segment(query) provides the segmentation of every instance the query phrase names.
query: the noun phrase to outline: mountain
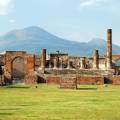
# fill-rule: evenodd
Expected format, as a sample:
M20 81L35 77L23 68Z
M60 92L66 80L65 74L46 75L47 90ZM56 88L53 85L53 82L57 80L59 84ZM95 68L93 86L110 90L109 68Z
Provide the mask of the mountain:
M106 53L106 41L102 39L96 38L98 39L93 39L87 43L85 42L81 43L63 39L52 34L38 27L36 27L32 26L34 27L23 28L25 29L14 30L9 32L3 36L0 37L0 51L2 51L19 50L27 51L27 52L39 54L41 49L46 48L48 52L54 52L58 50L60 50L60 52L63 52L68 53L72 55L88 56L92 55L94 49L99 49L102 55ZM120 52L120 46L114 45L113 43L113 53L115 54L119 54Z

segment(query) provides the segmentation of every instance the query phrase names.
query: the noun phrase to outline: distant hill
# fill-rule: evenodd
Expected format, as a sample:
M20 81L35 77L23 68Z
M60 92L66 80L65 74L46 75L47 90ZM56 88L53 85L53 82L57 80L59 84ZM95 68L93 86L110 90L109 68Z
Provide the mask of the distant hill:
M106 48L106 41L102 39L94 39L90 41L87 43L83 42L85 43L76 42L63 39L52 34L38 27L29 27L27 28L16 30L11 31L3 36L0 37L0 51L15 50L20 50L27 51L31 53L35 53L38 54L42 48L46 48L48 52L54 52L58 50L62 51L60 52L65 52L70 54L73 55L86 56L90 56L93 52L94 49L99 49L101 54L105 54ZM113 53L117 54L120 53L120 46L114 45L113 46Z

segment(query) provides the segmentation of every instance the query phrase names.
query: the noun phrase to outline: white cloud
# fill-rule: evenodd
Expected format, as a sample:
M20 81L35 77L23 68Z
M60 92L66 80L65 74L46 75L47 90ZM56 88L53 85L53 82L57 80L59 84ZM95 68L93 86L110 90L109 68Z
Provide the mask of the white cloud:
M86 7L99 5L103 4L109 1L110 0L80 0L80 6L82 7Z
M8 14L9 10L11 7L12 0L0 0L0 15L4 15Z

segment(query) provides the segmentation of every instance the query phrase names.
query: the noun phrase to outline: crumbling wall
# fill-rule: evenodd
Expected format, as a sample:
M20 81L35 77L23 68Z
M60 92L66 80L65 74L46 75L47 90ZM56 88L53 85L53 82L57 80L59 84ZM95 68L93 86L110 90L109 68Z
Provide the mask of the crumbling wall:
M113 85L120 85L120 76L114 76L113 75L112 80Z
M26 52L22 51L22 52L11 51L7 51L5 55L5 62L4 75L4 81L7 83L12 83L12 63L15 58L19 57L23 58L25 62L26 63L25 55L26 57ZM25 69L26 68L26 64L25 65Z
M48 76L44 79L46 79L46 83L49 84L60 84L61 78L61 76Z
M50 76L52 75L47 75L46 79L46 83L51 84L51 83L54 84L60 84L62 79L65 84L64 80L65 82L65 78L66 80L69 79L71 80L71 78L75 78L77 80L77 84L81 84L80 85L82 84L89 85L87 84L91 85L95 85L95 84L99 85L103 85L104 83L104 77L100 76L74 76L76 75L73 76L72 74L66 77L65 75L54 75Z
M60 82L60 88L64 88L69 89L67 88L72 89L77 89L77 78L75 77L63 77Z
M82 84L88 85L86 84L90 85L92 84L93 85L103 85L104 83L104 77L100 76L81 76L77 77L77 83L81 85Z
M27 84L36 84L38 79L38 77L36 73L35 72L35 56L30 54L27 54L26 56L27 62L26 69L25 82Z
M34 81L37 81L36 78L37 80L37 76L35 74L35 56L30 54L25 53L27 52L21 51L7 51L5 55L5 61L4 76L4 81L7 83L12 83L12 76L13 72L12 63L15 58L20 57L24 59L25 75L24 82L34 84L32 83L37 83Z

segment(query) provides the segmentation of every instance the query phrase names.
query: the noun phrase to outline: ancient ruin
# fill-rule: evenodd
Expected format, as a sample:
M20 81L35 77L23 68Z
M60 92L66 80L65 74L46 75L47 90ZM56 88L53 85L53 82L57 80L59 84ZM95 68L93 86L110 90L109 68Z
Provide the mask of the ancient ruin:
M119 66L116 65L116 63L120 58L120 54L118 55L113 55L112 52L112 29L108 29L107 32L107 51L104 56L100 56L99 50L94 50L93 56L89 57L79 56L81 57L75 56L71 56L67 53L59 53L61 52L57 51L54 53L47 54L46 48L45 50L44 48L40 54L40 55L29 54L24 51L7 51L4 53L0 54L0 71L1 79L0 83L1 85L5 85L15 83L35 84L42 83L48 83L48 84L52 83L56 84L60 84L61 79L64 80L64 84L66 79L64 78L77 80L77 84L96 84L101 85L107 83L116 84L120 84L120 71Z

